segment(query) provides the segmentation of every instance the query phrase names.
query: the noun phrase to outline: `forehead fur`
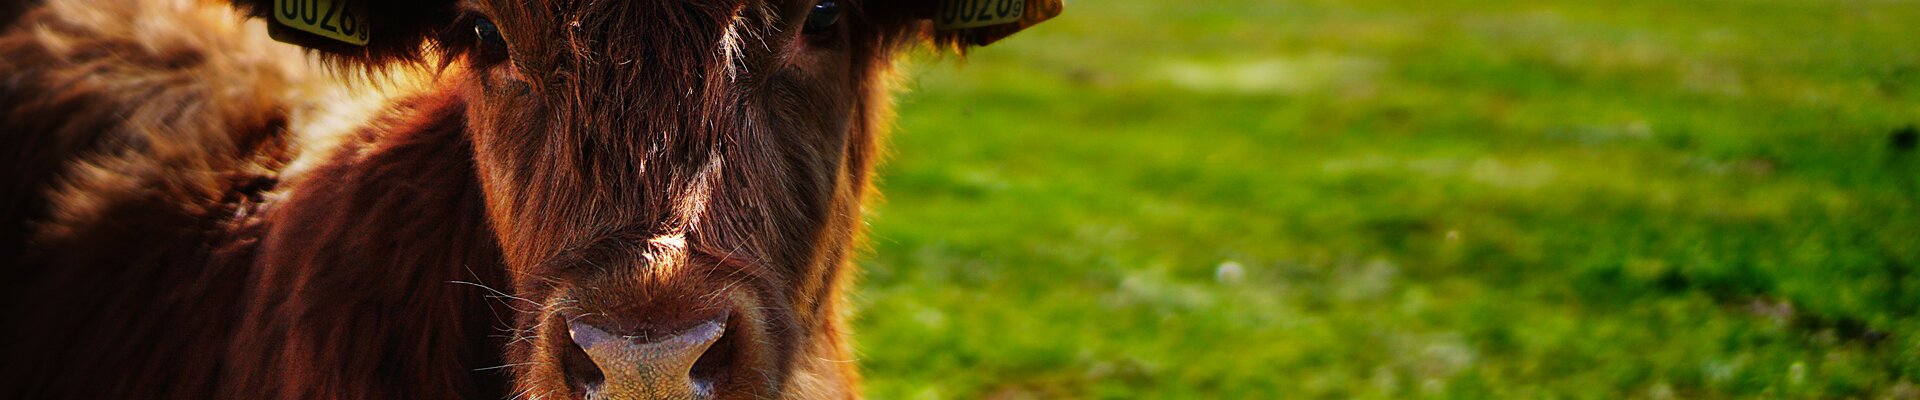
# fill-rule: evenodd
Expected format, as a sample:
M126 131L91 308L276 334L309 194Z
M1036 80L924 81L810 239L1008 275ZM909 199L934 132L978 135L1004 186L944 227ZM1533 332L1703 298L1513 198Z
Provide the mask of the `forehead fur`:
M776 29L775 14L765 1L739 0L638 1L583 0L511 1L479 1L464 7L469 18L489 17L506 34L513 61L522 67L550 74L548 84L590 84L592 90L616 90L624 96L637 99L674 98L676 93L627 90L641 82L626 82L643 78L663 90L678 87L675 91L701 86L699 79L717 74L735 78L743 67L742 51L750 41L759 48L776 47L780 42L768 40Z
M584 51L637 44L672 47L685 46L689 50L704 46L722 30L750 12L768 7L764 1L746 0L687 0L665 1L601 0L547 0L525 1L503 0L468 0L462 11L487 14L509 31L533 33L543 39L560 39L560 42L542 42L535 45L557 45Z

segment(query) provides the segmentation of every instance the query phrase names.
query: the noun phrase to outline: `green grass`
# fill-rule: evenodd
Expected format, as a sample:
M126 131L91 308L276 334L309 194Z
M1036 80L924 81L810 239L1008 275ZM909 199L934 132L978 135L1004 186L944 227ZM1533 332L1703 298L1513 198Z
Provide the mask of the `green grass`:
M1551 0L1103 0L1071 2L1066 15L958 62L925 59L915 64L882 185L886 198L871 214L873 248L857 298L856 339L873 398L1536 398L1920 398L1920 180L1920 152L1894 149L1891 132L1920 122L1920 2L1908 0Z

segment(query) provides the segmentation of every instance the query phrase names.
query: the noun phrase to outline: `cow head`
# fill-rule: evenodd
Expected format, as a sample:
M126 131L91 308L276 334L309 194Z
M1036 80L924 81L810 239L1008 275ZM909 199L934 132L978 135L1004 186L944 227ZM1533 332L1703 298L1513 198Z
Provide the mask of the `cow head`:
M517 389L539 398L682 398L849 397L854 376L838 315L844 262L859 229L860 204L888 114L888 81L894 53L917 43L952 49L983 45L1059 12L1059 0L504 0L345 2L341 0L239 0L252 14L277 21L276 34L321 49L344 66L374 67L432 59L443 62L445 84L461 98L493 229L513 278L514 296L526 299L506 353Z

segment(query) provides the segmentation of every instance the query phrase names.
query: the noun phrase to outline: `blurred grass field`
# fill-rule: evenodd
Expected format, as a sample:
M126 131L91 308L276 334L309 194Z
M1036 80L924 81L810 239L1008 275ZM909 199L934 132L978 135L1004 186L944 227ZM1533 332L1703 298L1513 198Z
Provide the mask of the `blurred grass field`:
M1634 0L1617 2L1466 0L1084 0L1071 2L1066 15L960 61L916 61L881 186L887 199L875 209L855 332L872 398L1725 398L1920 398L1920 172L1920 155L1897 132L1920 121L1920 1Z

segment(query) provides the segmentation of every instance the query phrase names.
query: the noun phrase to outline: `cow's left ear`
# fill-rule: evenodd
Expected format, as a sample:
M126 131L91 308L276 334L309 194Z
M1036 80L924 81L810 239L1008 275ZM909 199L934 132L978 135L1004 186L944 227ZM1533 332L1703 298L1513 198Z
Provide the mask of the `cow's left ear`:
M904 15L911 19L924 21L930 31L924 33L937 46L957 48L963 50L969 47L986 46L1059 15L1064 9L1063 0L871 0L884 13Z
M378 66L394 62L417 61L422 58L425 44L444 31L458 16L455 0L230 0L237 9L250 16L265 19L274 39L316 50L337 61L368 66Z

